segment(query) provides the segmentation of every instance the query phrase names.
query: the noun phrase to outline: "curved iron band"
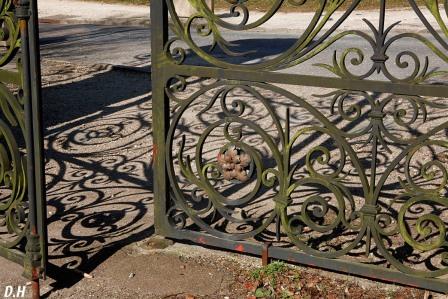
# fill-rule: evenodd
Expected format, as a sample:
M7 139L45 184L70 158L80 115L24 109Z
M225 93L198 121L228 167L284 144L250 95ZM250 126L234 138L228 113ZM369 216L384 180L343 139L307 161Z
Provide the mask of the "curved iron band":
M200 36L213 36L213 41L210 50L218 46L229 56L243 56L252 52L235 52L231 49L234 45L224 39L218 27L234 30L247 30L259 26L274 16L277 11L284 1L276 1L268 12L259 20L250 24L246 24L249 18L249 11L242 3L231 7L231 15L237 16L236 11L237 6L243 10L243 20L239 25L234 25L224 22L210 10L204 0L190 0L191 4L195 7L198 13L189 17L184 25L179 18L172 2L167 0L167 5L173 21L172 29L177 35L165 45L166 54L177 64L182 64L186 56L184 49L179 47L170 50L171 45L178 39L186 43L196 54L209 63L217 67L247 70L283 70L300 64L309 60L323 51L331 45L347 36L354 35L366 40L375 52L371 58L372 64L368 71L358 76L348 69L348 64L346 60L350 53L356 56L350 60L351 67L360 66L364 61L364 51L359 48L349 48L344 50L337 62L337 53L334 51L333 65L325 64L316 64L316 66L324 68L342 78L359 79L369 78L375 71L383 73L386 78L393 82L408 82L414 84L425 82L432 78L447 75L447 69L437 70L428 70L429 66L428 56L421 62L418 54L408 50L401 51L395 58L395 65L404 70L410 69L410 74L404 77L399 77L389 72L387 63L388 58L386 54L390 46L397 41L404 38L411 38L420 42L443 61L448 63L448 58L447 54L422 35L411 33L398 34L388 39L389 32L400 22L395 23L384 30L385 6L382 5L380 13L380 24L377 28L367 20L364 20L372 32L372 37L359 30L350 30L332 35L352 13L358 5L359 1L353 1L336 22L328 30L323 28L337 9L342 5L345 1L320 1L319 6L305 31L291 47L272 59L258 63L244 65L231 63L213 56L197 46L191 34L194 20L204 19L207 23L196 25L196 29ZM430 32L446 50L446 44L437 32L431 26L413 1L409 0L412 6ZM437 9L428 6L432 14L444 32L448 34L446 26ZM408 62L404 61L405 56L413 61L413 70Z
M17 72L6 70L0 70L0 108L2 115L0 122L0 183L4 189L10 189L10 195L3 199L0 203L0 213L2 216L0 222L0 226L7 229L7 239L0 237L0 251L6 254L7 249L15 248L25 239L29 224L27 213L27 191L26 159L23 153L20 152L19 145L24 139L25 127L25 123L23 91L23 75L22 62L18 54L21 44L19 25L14 13L14 7L11 1L2 1L0 4L0 21L3 25L1 29L1 35L3 40L7 45L6 51L0 56L0 67L4 67L16 59L17 68ZM13 84L18 89L15 94L8 88L6 84ZM22 135L17 137L13 131L14 127L18 127Z
M418 138L400 141L407 146L402 151L391 163L375 187L371 186L356 154L345 138L357 137L348 135L333 125L322 113L306 100L278 87L264 83L236 82L222 80L198 90L186 100L180 100L167 135L167 146L166 159L168 174L175 197L176 206L205 231L217 237L232 240L243 240L259 234L273 221L275 214L280 216L282 227L288 236L290 241L303 251L314 256L333 258L344 256L358 245L368 232L367 238L373 237L378 248L385 258L402 272L423 277L437 277L448 273L448 269L429 271L416 270L404 265L389 252L382 240L383 236L390 236L378 222L385 219L377 217L379 206L377 206L381 190L387 178L403 158L407 158L406 176L409 183L419 190L411 190L410 196L417 198L401 208L397 221L399 225L394 231L416 250L429 251L445 246L444 223L436 216L423 216L418 219L417 229L425 221L430 220L438 224L440 232L438 242L431 244L421 243L412 239L405 225L404 214L411 205L418 202L419 194L425 194L422 201L429 201L444 205L444 200L439 193L444 184L437 190L424 190L415 185L409 175L409 161L417 150L428 143L434 143L440 146L448 147L444 141L430 141L430 137L447 128L448 122L441 124ZM226 117L209 126L201 136L196 148L195 162L199 177L198 178L189 165L191 162L189 158L184 162L182 144L178 154L178 158L182 172L188 181L206 192L210 201L208 209L215 207L218 211L225 209L228 204L213 188L205 174L208 166L202 164L202 150L205 140L212 130L227 123L237 123L250 127L259 134L269 147L277 164L277 168L271 168L258 171L257 181L269 187L273 186L273 181L266 181L264 173L270 172L274 174L280 188L274 200L275 208L259 227L248 233L239 234L225 233L214 229L200 218L200 213L189 207L178 182L172 158L174 134L180 119L185 112L202 94L223 86L227 88L241 88L255 96L269 112L275 123L282 145L277 146L271 136L267 134L257 125L228 111L223 111ZM288 216L287 210L290 194L299 186L311 183L323 185L334 194L338 200L338 217L332 224L325 227L315 225L305 212L309 203L320 203L325 211L326 203L316 198L304 201L302 208L301 220L314 230L325 233L330 231L342 223L345 228L358 231L357 237L346 247L338 251L325 252L310 248L297 237L291 224L293 219ZM315 147L307 155L306 165L311 177L296 181L291 178L295 169L290 169L290 153L295 140L306 131L319 131L335 140L343 158L347 154L361 181L365 202L363 207L351 213L349 219L361 218L361 225L353 225L345 217L345 206L343 197L350 198L351 194L337 178L343 166L332 175L323 175L314 171L310 157L313 152L320 151L327 157L323 160L318 160L320 164L325 164L330 154L326 148ZM311 115L321 123L322 127L308 127L299 131L290 139L288 129L283 129L278 121L278 117L266 99L254 89L255 87L278 94L292 100L299 106L306 109ZM228 136L225 138L241 147L247 152L251 152L250 146L232 139ZM237 204L242 206L253 200L257 192ZM446 170L443 165L437 164L445 172L445 182L447 179ZM386 127L380 127L368 126L374 131ZM377 122L376 118L373 114L371 122ZM389 103L391 98L386 98L383 102ZM168 87L167 92L175 100ZM384 108L385 104L381 102L378 106ZM226 102L220 106L225 109ZM430 165L422 167L429 170ZM354 202L350 200L352 206L354 210ZM369 101L373 106L376 101ZM220 88L218 95L224 90ZM256 167L264 167L258 163ZM327 213L321 209L319 213ZM343 164L346 159L341 158ZM212 101L217 101L214 96Z

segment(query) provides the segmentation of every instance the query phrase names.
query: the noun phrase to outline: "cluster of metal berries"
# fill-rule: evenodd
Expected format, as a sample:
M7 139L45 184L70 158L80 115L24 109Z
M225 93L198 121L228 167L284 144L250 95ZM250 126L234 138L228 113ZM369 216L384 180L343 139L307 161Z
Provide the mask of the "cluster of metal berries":
M249 178L246 168L250 165L251 161L251 157L247 154L239 150L232 146L223 153L218 154L218 164L222 167L223 176L225 180L231 180L235 179L245 183Z

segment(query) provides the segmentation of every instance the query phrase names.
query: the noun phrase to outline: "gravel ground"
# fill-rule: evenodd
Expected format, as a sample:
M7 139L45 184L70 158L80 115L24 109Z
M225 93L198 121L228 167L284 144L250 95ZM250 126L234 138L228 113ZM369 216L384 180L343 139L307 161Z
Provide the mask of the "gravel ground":
M153 237L151 150L151 98L149 74L114 68L107 65L78 65L57 61L43 61L43 70L45 124L46 130L49 245L50 262L49 277L42 285L42 293L49 298L224 298L242 298L251 294L241 281L241 273L261 264L259 259L195 246L168 242ZM369 294L401 294L401 289L397 287L322 271L305 269L320 281L328 278ZM0 294L5 285L23 285L27 281L21 277L20 267L2 259L0 275Z
M46 165L48 196L49 246L50 261L49 278L42 284L42 293L49 298L201 298L242 298L251 294L240 279L243 272L260 264L259 259L182 244L172 244L150 238L154 235L153 214L152 173L151 169L152 133L151 120L152 106L149 74L116 68L104 64L84 65L46 59L43 63L44 102L47 158ZM39 2L39 13L43 21L63 23L84 23L149 25L149 7L133 6L62 0L46 0ZM330 278L375 298L391 298L388 294L404 294L408 291L397 287L316 270L302 269L313 276ZM256 30L275 32L287 30L304 30L312 15L308 13L280 14ZM6 284L23 285L27 281L21 277L20 267L2 259L0 275L0 297ZM344 30L358 28L363 17L376 24L379 15L377 11L355 12L340 28ZM416 31L424 29L413 11L400 9L401 29ZM195 130L201 130L201 123L190 123L197 110L187 115L185 123ZM295 89L290 91L307 98L315 91ZM252 117L265 120L264 116L254 104ZM341 15L336 13L327 26L331 26ZM252 13L251 18L259 19L261 13ZM263 215L267 205L256 212ZM435 122L442 117L434 115ZM280 107L285 103L279 98ZM209 151L210 156L215 156L215 152ZM300 114L300 109L291 113ZM387 19L388 24L396 20ZM323 142L319 138L313 142Z

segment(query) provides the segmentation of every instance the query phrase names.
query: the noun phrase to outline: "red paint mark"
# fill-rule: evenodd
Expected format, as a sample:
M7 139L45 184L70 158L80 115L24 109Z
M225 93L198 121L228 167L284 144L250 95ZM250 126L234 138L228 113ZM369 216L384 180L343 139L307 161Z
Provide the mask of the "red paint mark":
M236 251L240 252L244 252L244 250L245 250L243 245L239 244L241 245L237 245L235 248Z
M154 143L152 152L153 158L154 159L155 159L157 155L158 151L157 149L157 145L155 144Z
M199 237L198 239L198 243L205 244L207 243L205 238L203 237Z

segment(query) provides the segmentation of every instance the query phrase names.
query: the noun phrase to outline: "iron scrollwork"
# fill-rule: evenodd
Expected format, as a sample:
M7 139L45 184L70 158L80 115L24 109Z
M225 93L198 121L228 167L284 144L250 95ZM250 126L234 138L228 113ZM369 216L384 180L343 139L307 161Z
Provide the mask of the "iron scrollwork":
M28 219L27 185L26 168L26 155L24 151L24 136L25 128L24 105L24 93L22 83L22 69L21 60L18 54L21 44L18 23L14 15L14 7L10 1L1 1L0 8L0 18L1 26L0 35L3 46L0 56L0 67L3 73L3 82L0 82L0 107L1 112L0 125L0 190L1 194L0 203L0 246L2 250L14 248L24 250L24 241L29 228ZM16 64L15 71L3 70L10 68L10 64Z
M166 91L176 103L168 137L167 166L173 192L174 210L168 211L168 217L174 217L180 228L188 227L188 219L205 231L218 237L236 240L243 240L257 236L279 220L281 233L299 249L311 255L329 258L343 257L362 247L369 256L373 246L370 241L375 241L375 251L403 272L428 277L437 277L446 274L446 266L438 270L417 270L399 260L395 250L399 243L421 253L434 252L445 260L446 225L440 216L422 211L412 211L412 207L421 204L433 204L435 211L447 203L444 192L448 178L446 165L437 159L419 166L420 181L415 182L416 174L411 174L413 157L423 148L437 146L443 153L448 147L447 141L431 138L447 128L447 121L417 136L406 136L399 129L408 129L419 122L426 123L428 109L442 109L448 106L418 97L390 95L378 100L369 93L345 90L314 96L328 101L331 113L350 123L359 121L363 116L368 122L359 130L351 131L337 126L307 100L278 87L264 83L242 82L236 83L220 80L202 88L185 99L176 98L176 94L185 90L177 88L175 93L169 85ZM282 118L266 97L266 93L289 99L317 120L317 124L291 129L289 109L281 123ZM201 115L213 107L213 114L223 114L202 129L198 127L189 132L179 130L180 123L190 109ZM255 104L246 102L249 96L265 110L273 129L269 132L255 121L251 121L245 111ZM292 160L293 152L303 146L304 139L313 134L326 138L330 143L318 144L303 152L303 164ZM372 165L368 173L352 141L363 137L363 145L371 145ZM401 172L397 179L402 192L393 194L395 198L389 203L383 199L386 182L399 168ZM249 214L264 188L272 190L271 208L266 208L257 216ZM246 192L237 198L231 199L225 195L225 184L246 185ZM380 147L391 155L387 168L381 173L376 173L377 157ZM345 103L356 96L366 102L367 112L358 104ZM294 193L306 188L313 189L312 195L295 198ZM361 193L354 195L353 181L347 178L356 174ZM195 108L203 95L208 95L210 99L205 107ZM243 164L237 169L244 172L239 179L236 173L228 173L239 163ZM330 245L321 238L327 235L337 244ZM397 156L391 147L397 145L402 149ZM435 180L439 180L438 185L431 187L424 186ZM387 109L394 102L404 108ZM224 144L218 150L206 144ZM410 211L416 215L411 220L407 215ZM182 78L184 88L189 84ZM321 240L322 244L316 246L316 240ZM391 128L390 121L395 124L395 129ZM352 239L345 240L347 233ZM258 148L268 148L264 152Z
M180 18L172 1L166 0L173 36L163 45L163 62L169 76L163 79L163 88L171 113L163 146L165 169L169 182L169 203L164 215L177 232L199 231L220 240L273 242L275 247L289 249L317 259L348 260L397 269L408 277L439 278L448 273L447 219L448 145L446 138L448 122L444 119L448 106L444 94L448 69L446 16L448 5L435 0L425 0L420 7L415 0L409 0L409 7L418 17L427 30L426 34L400 30L400 22L387 23L386 1L380 1L378 24L364 18L365 30L338 30L360 5L360 0L316 0L313 15L300 35L281 52L256 59L237 60L257 53L244 47L244 39L235 43L224 36L230 31L243 32L263 26L286 4L300 7L308 1L271 0L269 9L251 18L249 1L229 1L229 12L225 15L214 12L204 0L189 0L196 12L185 19ZM325 76L312 76L318 83L309 82L311 76L289 73L290 69L310 67L326 72ZM398 47L403 40L409 40L425 49L425 53ZM359 46L347 47L342 41L353 38ZM188 60L189 56L198 56L207 67L196 66L198 60ZM301 87L300 79L308 80L309 91ZM290 81L281 83L278 70ZM208 38L209 44L205 47L200 41ZM263 79L251 80L252 73Z
M317 2L314 15L305 30L289 48L272 58L248 64L233 63L221 58L215 57L212 53L214 49L218 48L226 55L230 57L247 55L257 51L237 51L238 45L225 39L221 30L228 30L240 32L256 28L270 20L285 3L296 6L304 5L305 1L295 1L277 0L272 3L270 8L258 19L250 22L248 5L250 0L231 4L229 14L231 19L239 20L239 24L224 20L222 16L213 12L204 0L189 0L190 4L198 11L184 22L178 15L172 1L167 1L168 8L172 19L172 29L175 35L165 46L165 51L170 59L177 64L183 64L187 56L187 50L180 46L172 46L179 41L185 43L189 49L208 63L214 66L223 68L273 71L287 69L301 64L324 52L332 45L349 37L353 37L366 42L373 53L368 62L366 59L367 51L360 47L354 47L346 48L341 51L334 50L332 61L315 63L316 67L325 69L341 78L361 80L371 78L375 72L382 74L385 79L394 82L403 82L416 84L427 82L432 79L447 75L448 70L437 66L431 68L429 57L420 55L409 49L401 50L391 58L388 54L390 49L404 39L409 39L422 45L438 59L444 63L448 62L446 37L448 32L444 19L441 15L441 9L447 10L446 1L441 7L437 0L424 0L425 5L434 19L439 28L434 28L433 22L429 21L414 0L409 0L409 4L435 39L436 42L421 34L410 32L401 33L391 36L393 29L399 27L400 20L385 28L386 9L384 0L382 2L378 26L373 25L368 19L363 19L372 34L359 30L337 31L359 5L360 0L325 0ZM194 32L201 38L211 37L212 41L208 50L200 47L193 36ZM369 64L366 71L355 71L362 64ZM340 15L334 14L344 5L348 7ZM337 18L336 22L330 26L331 18ZM439 32L443 32L444 38Z

